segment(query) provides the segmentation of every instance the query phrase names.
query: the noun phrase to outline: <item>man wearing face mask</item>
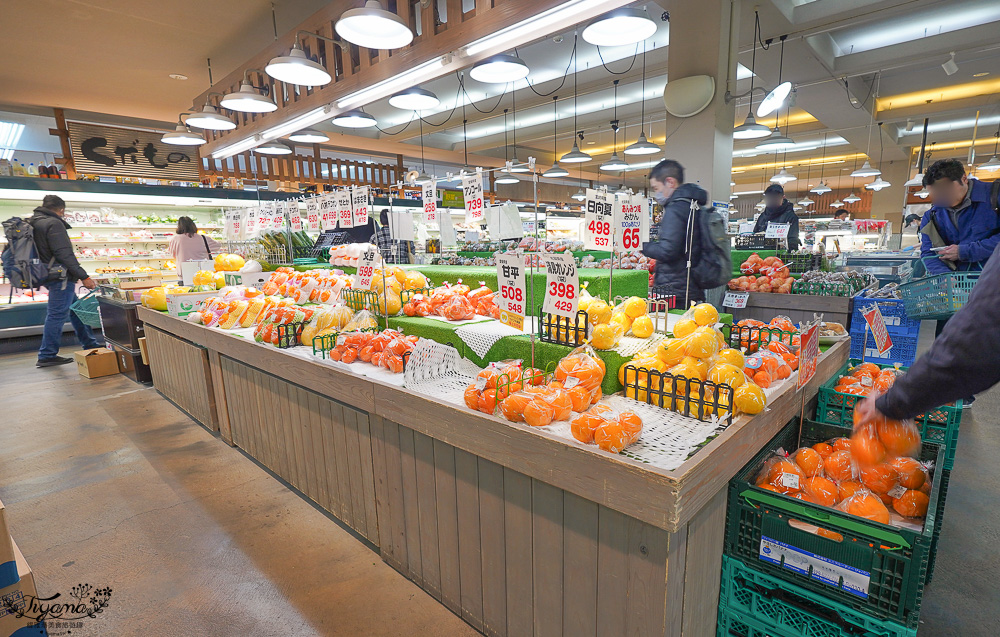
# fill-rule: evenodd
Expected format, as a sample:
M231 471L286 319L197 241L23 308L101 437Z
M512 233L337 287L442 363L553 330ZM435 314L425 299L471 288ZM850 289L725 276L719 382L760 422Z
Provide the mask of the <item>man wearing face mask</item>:
M698 185L684 182L684 169L676 160L662 160L650 172L650 185L655 199L664 209L658 228L658 239L644 244L642 250L643 255L656 260L654 286L665 288L665 293L676 295L679 307L688 307L692 301L705 301L705 291L697 287L688 274L688 245L691 244L690 264L697 264L701 258L699 225L695 216L704 212L696 208L692 213L692 201L699 207L708 203L708 193Z
M785 199L783 187L777 184L770 184L764 192L765 208L757 220L754 229L755 233L765 233L769 223L790 224L787 236L788 248L791 252L799 249L799 219L793 210L793 204Z

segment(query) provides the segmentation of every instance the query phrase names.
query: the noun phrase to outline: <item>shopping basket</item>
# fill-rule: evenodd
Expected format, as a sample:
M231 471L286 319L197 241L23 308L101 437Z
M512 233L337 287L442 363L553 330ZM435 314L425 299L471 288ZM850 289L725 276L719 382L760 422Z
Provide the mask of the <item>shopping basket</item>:
M907 316L911 319L924 320L943 320L949 318L965 305L971 292L980 276L980 272L955 272L942 274L912 281L912 282L900 285L897 290L904 304Z
M96 292L92 291L84 296L79 298L71 305L70 310L86 325L92 328L101 328L102 326L99 311L99 304Z

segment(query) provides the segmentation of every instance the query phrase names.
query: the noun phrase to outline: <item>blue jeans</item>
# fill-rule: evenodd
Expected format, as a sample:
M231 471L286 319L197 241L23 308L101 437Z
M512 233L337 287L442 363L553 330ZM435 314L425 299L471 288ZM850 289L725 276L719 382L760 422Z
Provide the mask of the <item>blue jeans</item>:
M49 296L46 318L44 325L42 343L38 356L39 360L55 358L58 354L64 326L67 316L72 324L80 344L85 348L91 348L99 346L91 328L83 323L77 316L70 311L70 306L76 301L75 282L66 282L65 289L61 282L46 286Z

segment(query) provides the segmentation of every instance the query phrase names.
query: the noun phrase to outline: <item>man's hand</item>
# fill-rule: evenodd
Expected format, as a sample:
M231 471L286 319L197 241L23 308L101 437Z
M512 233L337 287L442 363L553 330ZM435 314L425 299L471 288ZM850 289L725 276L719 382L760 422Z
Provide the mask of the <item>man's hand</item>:
M96 289L96 282L91 278L89 277L81 281L81 284L88 289Z
M855 429L868 423L881 420L885 420L885 416L875 406L876 401L880 394L877 394L866 397L856 405L855 409L854 426Z
M958 245L950 245L945 247L937 253L939 259L956 262L960 260L960 249Z

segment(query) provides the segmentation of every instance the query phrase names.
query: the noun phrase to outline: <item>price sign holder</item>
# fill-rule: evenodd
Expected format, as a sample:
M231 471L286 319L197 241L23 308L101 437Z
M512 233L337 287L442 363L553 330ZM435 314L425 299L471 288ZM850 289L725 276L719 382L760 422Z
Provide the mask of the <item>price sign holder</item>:
M612 226L614 215L613 203L609 199L614 196L604 191L592 189L587 189L586 194L585 223L584 229L585 249L590 250L611 250L613 237L613 230Z
M360 255L358 263L357 271L354 276L353 287L360 290L369 290L374 274L374 268L381 260L378 247L371 245Z
M540 312L538 333L540 341L575 347L581 345L585 342L589 335L589 317L586 311L579 310L573 319L562 316Z
M545 255L546 275L546 287L542 312L548 314L553 314L575 320L578 308L579 296L579 279L576 265L572 252L565 253L550 253Z
M723 302L723 307L727 307L735 309L742 309L746 308L749 297L749 292L726 292Z
M369 216L370 190L369 186L355 187L352 191L352 206L353 210L352 221L353 226L358 227L367 225Z
M526 314L527 294L525 286L525 268L523 255L519 252L512 254L501 254L497 256L496 262L498 286L498 306L500 310L500 321L518 330L523 330L524 320Z
M738 234L742 235L745 234L752 234L754 230L755 224L754 220L749 222L743 222L739 223Z
M642 248L642 220L643 206L628 198L617 198L615 206L615 239L614 244L624 250L636 250Z
M431 182L422 186L421 191L421 195L423 206L423 221L429 224L438 222L438 215L436 199L437 199L435 183Z
M306 215L308 232L321 232L319 208L319 203L316 197L312 197L306 201Z
M479 223L483 221L484 215L483 182L481 172L476 172L462 177L463 191L466 213L466 221L470 223Z
M300 232L303 227L302 220L297 201L293 201L288 203L288 209L290 230L293 232Z
M770 239L787 239L790 225L789 223L781 223L769 222L766 229L765 238Z

